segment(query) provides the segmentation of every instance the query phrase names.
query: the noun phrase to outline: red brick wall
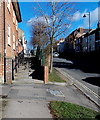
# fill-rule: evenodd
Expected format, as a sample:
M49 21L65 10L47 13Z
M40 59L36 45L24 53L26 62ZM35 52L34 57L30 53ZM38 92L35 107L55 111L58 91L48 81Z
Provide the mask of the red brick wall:
M3 77L4 71L3 67L4 69L4 56L3 58L4 54L4 43L3 45L4 41L4 37L3 39L4 35L4 31L2 30L4 30L4 26L2 25L4 25L3 14L4 10L3 12L3 3L0 3L0 83L2 81L3 83Z
M7 77L6 75L7 81L9 83L13 82L11 81L12 79L12 58L15 62L15 57L17 54L16 49L13 49L13 33L15 36L15 47L16 45L16 40L18 40L18 31L16 29L16 15L14 19L15 21L14 23L13 20L13 9L14 11L12 3L10 5L10 12L9 9L7 7L7 2L6 4L6 34L7 32L7 28L9 24L11 28L11 46L8 45L8 41L7 34L6 35L6 39L7 45L6 43L7 54L6 52L7 59L6 64L7 72L6 70L7 74L6 72ZM14 64L15 66L15 63Z
M15 22L13 22L13 6L11 2L10 5L10 12L7 6L7 2L5 2L5 30L6 28L5 32L6 36L5 35L6 40L5 38L6 42L6 73L7 77L6 75L7 81L9 83L11 83L12 77L12 59L15 59L15 56L17 56L16 48L14 51L13 46L13 33L15 36L15 47L16 45L16 40L18 40L18 31L16 29L16 15L15 18ZM0 60L0 80L2 76L3 78L4 70L4 56L3 58L4 54L4 38L2 37L4 36L3 32L4 34L3 29L4 31L3 27L4 23L4 19L3 17L4 13L2 12L4 12L3 7L3 3L1 3L0 6L0 51L2 58ZM10 25L11 31L11 35L10 33L11 39L11 44L9 47L8 42L8 25Z
M9 83L7 84L12 83L12 59L11 58L7 58L6 61L6 82Z
M6 34L7 46L6 44L7 52L7 57L14 58L15 58L16 51L14 50L13 49L13 33L15 36L15 40L18 40L18 31L16 29L16 23L13 22L13 7L11 2L10 7L10 13L7 7L7 2L6 4ZM7 28L9 24L11 28L11 46L8 45L7 31ZM15 16L15 20L16 22L16 18ZM16 42L15 41L15 43L16 43Z
M48 66L44 66L44 82L45 84L48 83L48 74L49 76L48 70Z

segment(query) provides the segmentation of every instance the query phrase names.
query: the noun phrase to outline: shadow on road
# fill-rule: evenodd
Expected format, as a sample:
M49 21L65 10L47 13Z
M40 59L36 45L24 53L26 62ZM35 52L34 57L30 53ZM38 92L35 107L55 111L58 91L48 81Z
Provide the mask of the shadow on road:
M84 81L93 85L100 87L100 77L88 77L85 79L81 79Z
M68 63L64 62L53 62L53 67L63 68L74 69L75 68L73 64Z
M86 63L78 61L73 61L73 64L65 62L54 62L53 65L55 67L62 68L73 69L77 69L81 70L86 73L100 73L100 68L98 66L94 66L88 63Z

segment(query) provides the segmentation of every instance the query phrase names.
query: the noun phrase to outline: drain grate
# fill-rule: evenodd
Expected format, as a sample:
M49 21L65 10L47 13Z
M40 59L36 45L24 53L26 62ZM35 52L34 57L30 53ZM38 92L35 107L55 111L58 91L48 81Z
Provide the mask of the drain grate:
M63 93L61 91L57 90L46 89L48 90L46 91L55 96L64 97L65 97Z

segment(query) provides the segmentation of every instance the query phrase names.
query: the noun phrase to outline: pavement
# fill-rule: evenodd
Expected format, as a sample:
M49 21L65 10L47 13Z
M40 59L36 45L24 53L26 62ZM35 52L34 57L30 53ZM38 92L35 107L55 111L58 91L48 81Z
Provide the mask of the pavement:
M61 69L59 68L55 68L58 72L67 78L70 82L68 82L72 84L79 89L82 93L92 101L99 107L100 107L100 96L94 92L85 85L80 82L76 79L74 78L70 75ZM99 89L97 90L99 91ZM99 93L100 92L98 92L98 93Z
M96 111L100 111L100 109L94 102L89 99L76 87L71 83L71 84L62 85L58 84L50 84L50 83L45 85L43 82L44 81L33 79L29 76L34 70L32 70L26 66L20 66L19 70L18 68L18 72L15 76L15 79L11 85L0 85L1 90L2 88L0 103L1 101L2 105L0 108L1 110L0 114L2 115L2 118L51 118L52 120L52 116L48 107L50 101L64 101L77 104L94 110ZM70 81L69 82L70 84Z

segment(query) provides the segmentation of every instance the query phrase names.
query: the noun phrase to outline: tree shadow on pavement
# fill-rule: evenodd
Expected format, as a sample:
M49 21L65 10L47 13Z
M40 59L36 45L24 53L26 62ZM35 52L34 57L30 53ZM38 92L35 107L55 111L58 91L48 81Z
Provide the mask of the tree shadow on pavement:
M100 120L100 114L95 117L96 120Z
M43 74L44 70L43 72L43 67L40 67L36 69L35 68L34 72L29 75L30 76L32 76L32 79L37 79L43 81L44 79L44 72Z
M43 76L44 78L44 70L42 66L40 66L40 61L39 61L34 57L30 59L31 63L30 61L30 67L33 71L34 70L29 76L32 76L32 79L36 79L44 81L42 80L44 80Z
M93 85L100 87L100 77L88 77L85 79L81 79L84 81Z

